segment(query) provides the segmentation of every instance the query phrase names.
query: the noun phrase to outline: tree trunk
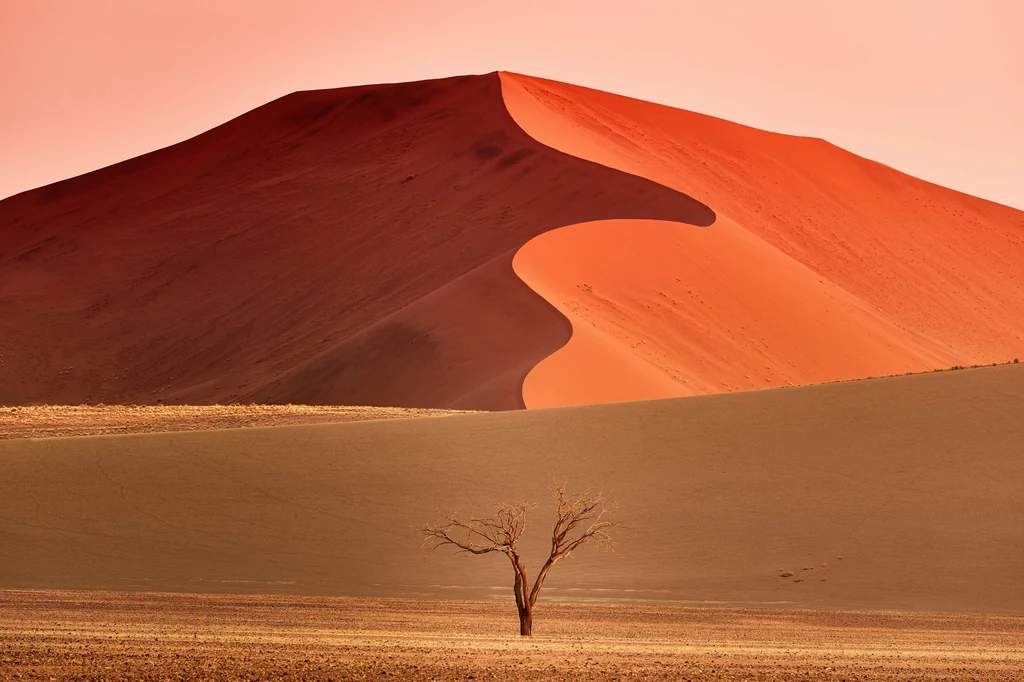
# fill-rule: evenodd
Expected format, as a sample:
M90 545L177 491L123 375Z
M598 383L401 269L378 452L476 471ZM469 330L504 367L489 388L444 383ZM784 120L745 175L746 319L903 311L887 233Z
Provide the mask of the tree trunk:
M527 605L526 607L519 610L520 624L520 632L521 636L532 636L532 608Z

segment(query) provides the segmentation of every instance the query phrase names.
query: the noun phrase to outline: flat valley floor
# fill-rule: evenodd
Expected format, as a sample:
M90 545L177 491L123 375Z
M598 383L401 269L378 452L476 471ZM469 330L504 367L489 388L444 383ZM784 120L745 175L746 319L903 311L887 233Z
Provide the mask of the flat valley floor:
M535 637L519 638L513 605L506 602L462 602L299 597L0 590L0 679L121 680L360 680L393 678L416 680L916 680L1020 680L1024 674L1024 618L950 614L807 611L540 602L535 615Z

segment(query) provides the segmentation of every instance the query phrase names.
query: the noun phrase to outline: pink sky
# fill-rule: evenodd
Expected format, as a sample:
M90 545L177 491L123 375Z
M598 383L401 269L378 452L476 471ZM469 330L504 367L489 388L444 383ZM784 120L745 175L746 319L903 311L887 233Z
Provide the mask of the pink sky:
M0 0L0 197L68 177L185 139L269 100L295 90L438 77L503 69L562 80L685 108L776 131L822 137L855 152L932 181L1024 209L1024 3L1014 0L870 0L853 3L827 0L671 1L529 0L512 3L469 1L164 0L67 2L51 0Z

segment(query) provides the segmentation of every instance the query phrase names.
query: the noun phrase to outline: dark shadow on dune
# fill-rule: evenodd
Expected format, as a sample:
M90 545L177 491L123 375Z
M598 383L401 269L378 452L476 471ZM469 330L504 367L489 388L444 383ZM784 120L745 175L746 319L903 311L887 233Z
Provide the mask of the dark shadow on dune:
M13 405L33 403L224 403L238 400L509 409L522 406L520 385L530 367L568 341L569 323L514 276L510 254L537 234L573 223L616 218L660 219L705 226L715 221L714 211L692 198L645 179L558 152L535 141L515 124L505 108L497 74L413 83L297 93L272 102L193 139L124 163L0 201L0 329L7 370L0 375L0 402Z

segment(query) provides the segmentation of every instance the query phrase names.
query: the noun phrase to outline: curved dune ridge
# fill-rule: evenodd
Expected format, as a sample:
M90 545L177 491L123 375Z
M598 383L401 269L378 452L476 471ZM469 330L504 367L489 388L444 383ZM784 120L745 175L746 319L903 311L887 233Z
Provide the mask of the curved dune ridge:
M502 73L422 82L294 93L178 145L0 202L0 404L304 403L492 410L625 401L810 383L1009 360L1024 353L1024 213L926 183L814 139L773 134L698 114L542 79Z
M727 219L720 219L713 230L693 229L667 222L624 220L580 224L554 230L534 238L518 252L513 263L516 273L571 320L574 332L569 345L542 361L527 377L524 387L527 404L533 407L660 398L826 381L951 366L960 360L949 349L900 327L896 320L872 308Z
M928 183L818 140L769 133L719 119L566 84L502 72L504 102L516 122L534 138L553 148L652 180L701 200L716 212L717 222L707 230L641 220L616 220L568 226L537 236L514 256L515 272L571 321L574 333L568 344L538 364L524 382L525 403L532 407L644 399L827 381L1008 360L1024 353L1024 213Z
M715 220L707 206L661 184L552 149L521 131L504 106L498 74L422 82L297 93L272 102L189 141L98 171L0 201L0 404L65 403L294 403L504 409L523 407L521 384L531 367L566 343L572 331L564 317L517 279L510 264L518 248L538 234L566 225L611 218L647 218L707 225Z

